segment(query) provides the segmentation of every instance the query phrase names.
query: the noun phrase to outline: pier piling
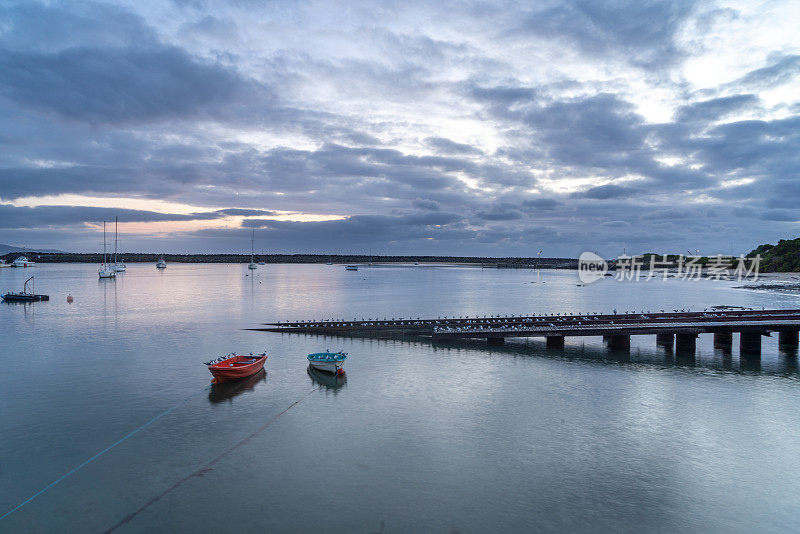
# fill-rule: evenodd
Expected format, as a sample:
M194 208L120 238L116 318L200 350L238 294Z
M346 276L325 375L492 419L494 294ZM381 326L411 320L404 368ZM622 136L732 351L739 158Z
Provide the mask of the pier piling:
M675 334L656 334L656 344L660 346L666 347L670 347L674 346L675 340Z
M610 337L609 342L609 348L621 350L628 349L630 348L630 335L614 335Z
M732 347L733 341L733 334L730 332L718 332L714 334L713 341L714 347L721 348L728 348Z
M750 355L748 356L760 355L761 349L761 332L742 332L740 335L740 354Z
M691 333L687 334L676 334L676 353L684 355L694 355L696 350L696 344L697 334Z
M797 349L798 348L799 334L798 330L787 330L779 332L779 346L784 347L782 348Z

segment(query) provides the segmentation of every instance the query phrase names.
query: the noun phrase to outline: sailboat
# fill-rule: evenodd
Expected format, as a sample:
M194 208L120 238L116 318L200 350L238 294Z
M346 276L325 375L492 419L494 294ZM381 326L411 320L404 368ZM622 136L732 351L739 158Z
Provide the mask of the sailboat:
M258 263L259 266L263 266L267 264L266 263L263 259L261 259ZM264 256L264 253L262 248L262 257Z
M248 266L248 269L253 270L257 269L258 267L254 260L254 231L253 229L251 240L251 260Z
M126 266L123 262L119 262L117 258L118 231L118 217L115 217L115 236L114 259L114 263L113 268L115 272L126 272Z
M103 225L103 247L104 249L103 253L104 255L103 262L98 270L98 274L100 279L107 278L116 278L116 272L113 267L108 265L107 259L106 246L106 223L104 220Z
M167 266L167 264L165 260L164 259L163 254L157 262L156 265L157 270L158 269L165 269Z

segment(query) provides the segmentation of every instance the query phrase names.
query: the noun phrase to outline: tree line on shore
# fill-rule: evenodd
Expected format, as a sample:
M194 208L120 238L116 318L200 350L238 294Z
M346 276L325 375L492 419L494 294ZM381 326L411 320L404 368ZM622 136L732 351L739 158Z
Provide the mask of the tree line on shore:
M313 254L262 254L255 257L256 261L263 261L270 264L283 263L320 263L353 264L382 263L459 263L483 265L495 267L537 267L548 268L577 266L577 260L569 258L484 257L457 256L368 255L337 254L333 255ZM250 254L167 254L145 253L126 253L120 256L120 260L129 263L157 262L162 256L167 262L188 263L249 263L251 259ZM102 263L103 255L99 253L73 253L59 252L45 253L27 252L26 256L37 263ZM18 252L12 252L0 257L9 262L24 254Z
M800 272L800 238L786 240L779 240L777 245L767 244L762 244L748 254L749 257L761 256L760 269L763 272Z

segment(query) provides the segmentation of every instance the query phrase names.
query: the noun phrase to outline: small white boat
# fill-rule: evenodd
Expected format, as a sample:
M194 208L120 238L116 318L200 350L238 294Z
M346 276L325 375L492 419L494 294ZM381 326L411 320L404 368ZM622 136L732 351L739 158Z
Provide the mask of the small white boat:
M104 255L103 262L98 270L98 275L100 279L109 278L116 278L116 272L112 266L108 264L108 260L106 250L106 223L104 220L103 231L103 245L104 249L103 253Z
M0 260L0 268L11 268L12 266L12 265L7 263L5 260Z
M159 269L165 269L167 266L167 264L162 256L157 262L156 264L156 268Z
M332 373L338 375L344 374L343 364L347 357L347 353L340 351L336 353L327 352L309 354L307 358L311 367L315 369Z
M115 263L113 267L116 272L125 272L126 270L126 265L123 263Z
M11 265L13 267L31 267L35 265L35 262L30 261L26 256L18 256Z
M347 265L345 268L346 270L351 271L358 271L358 266L356 265Z
M254 231L253 229L251 240L251 260L248 266L248 269L253 270L257 269L258 267L259 266L255 263L254 256L254 247L253 249L254 241Z

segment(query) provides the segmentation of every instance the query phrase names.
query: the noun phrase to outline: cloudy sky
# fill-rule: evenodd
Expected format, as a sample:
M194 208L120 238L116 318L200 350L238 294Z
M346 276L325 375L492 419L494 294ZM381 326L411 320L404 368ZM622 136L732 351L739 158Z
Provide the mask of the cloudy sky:
M102 245L97 223L119 216L122 248L138 251L249 251L250 230L256 229L256 248L274 252L463 254L573 256L589 249L607 256L645 251L745 253L757 244L800 235L800 6L795 2L594 1L456 2L213 1L25 2L0 4L0 243L93 252Z

